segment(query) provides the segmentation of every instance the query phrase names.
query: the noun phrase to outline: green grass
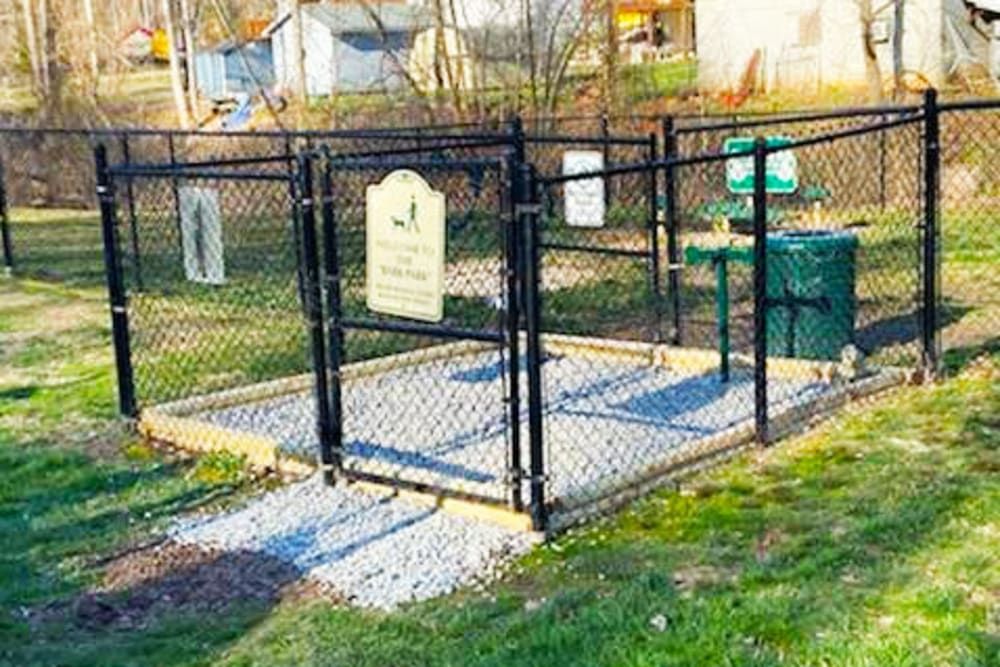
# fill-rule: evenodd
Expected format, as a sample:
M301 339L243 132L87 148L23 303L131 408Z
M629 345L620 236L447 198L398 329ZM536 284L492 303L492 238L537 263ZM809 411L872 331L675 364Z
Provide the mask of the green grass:
M681 60L670 62L623 66L620 74L621 90L626 101L633 103L678 96L684 92L695 90L697 83L697 64L695 60Z
M129 665L702 665L996 665L1000 659L1000 482L1000 344L952 353L947 359L953 378L937 386L905 388L869 407L857 407L818 431L651 495L621 513L565 535L514 565L501 582L388 614L356 611L320 602L237 603L215 614L167 613L129 629L83 626L45 610L58 609L101 581L105 556L153 536L171 516L238 497L245 484L238 461L216 455L193 464L165 459L116 427L104 309L98 297L88 300L62 289L0 282L0 586L0 664Z
M69 286L87 287L104 285L105 279L100 221L97 211L65 209L50 209L19 207L9 210L10 229L16 270L19 274L62 283Z

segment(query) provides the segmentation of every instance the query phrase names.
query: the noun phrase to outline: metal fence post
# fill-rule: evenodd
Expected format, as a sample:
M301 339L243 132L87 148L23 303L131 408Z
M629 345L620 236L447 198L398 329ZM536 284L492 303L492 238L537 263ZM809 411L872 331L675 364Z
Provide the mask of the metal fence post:
M928 89L924 96L924 206L923 239L922 338L924 371L930 376L936 375L939 369L938 308L938 282L939 264L938 255L939 221L938 199L940 184L940 132L936 90Z
M680 296L680 274L681 262L678 238L677 197L678 192L676 174L676 168L671 161L676 158L678 153L677 136L673 117L667 116L662 121L665 166L664 171L664 225L667 236L667 262L668 288L673 329L671 341L673 345L680 345L682 340Z
M132 254L136 290L143 291L143 284L137 218L135 203L133 178L126 176L126 191L129 225L130 246ZM123 163L127 166L131 164L129 137L127 133L121 133L120 139Z
M331 430L328 448L321 440L321 461L326 468L325 477L328 483L332 483L334 477L342 468L343 438L342 388L341 368L343 348L342 312L340 283L341 277L339 253L339 243L330 163L325 161L321 183L323 236L323 259L326 284L329 387L330 424Z
M301 153L297 156L299 184L299 210L301 214L301 230L302 250L299 256L304 264L299 268L303 281L304 310L309 337L314 378L314 388L317 411L317 434L319 442L319 457L324 477L331 482L333 474L332 463L333 430L331 420L327 372L327 358L325 348L315 208L313 196L313 157L307 153Z
M521 449L520 414L520 325L522 306L521 284L519 267L522 247L520 229L516 208L526 197L522 187L521 170L524 163L524 140L523 125L520 117L514 117L511 121L510 128L512 145L507 169L508 191L506 204L509 212L508 224L505 230L506 274L506 309L507 341L510 363L507 400L510 417L510 449L508 477L511 489L511 506L516 511L523 511L522 483L523 475Z
M885 130L880 130L878 134L879 144L879 198L881 210L884 210L887 204L887 135ZM883 124L889 120L886 114L882 114L880 120Z
M522 228L523 253L522 272L524 287L524 304L527 348L528 412L530 459L530 510L533 527L537 530L545 529L547 522L547 510L545 502L545 481L546 477L544 459L542 409L543 403L541 377L542 354L540 337L539 252L538 223L539 201L535 171L531 165L525 164L518 175L526 201L520 203L517 210Z
M610 130L610 121L606 113L601 115L600 122L600 129L602 140L602 158L605 169L610 165L611 157ZM604 189L605 209L610 208L613 199L611 191L611 187L612 183L607 176L604 176Z
M0 155L0 243L2 249L4 272L7 276L13 275L14 265L13 249L10 231L5 181L5 173L2 155Z
M649 152L648 189L649 205L648 238L650 257L650 285L654 301L654 309L655 325L654 342L658 343L662 342L662 312L663 302L661 288L661 261L658 229L659 205L658 201L659 189L659 170L655 167L658 156L658 136L652 132L649 136Z
M133 418L137 416L137 412L127 310L127 302L117 237L115 196L108 169L106 145L99 143L93 148L96 174L96 192L100 207L103 248L111 314L113 343L117 375L120 414L126 417Z
M291 223L292 242L294 250L297 269L297 288L301 308L306 309L305 277L303 273L304 263L302 255L301 221L301 197L298 191L299 179L292 177L289 181L289 194L292 204L293 213ZM297 162L294 153L290 134L286 133L283 135L285 151L287 158L287 168L290 175L295 173Z
M175 220L178 239L178 246L183 257L183 229L181 211L181 205L179 180L176 175L176 165L177 161L175 141L173 132L167 132L168 157L171 175L171 186L174 205Z
M765 445L769 442L768 423L767 360L767 335L766 326L768 302L767 295L767 202L766 179L767 144L765 138L757 137L754 146L754 187L753 202L754 260L753 277L754 299L754 384L755 410L755 437L758 445Z

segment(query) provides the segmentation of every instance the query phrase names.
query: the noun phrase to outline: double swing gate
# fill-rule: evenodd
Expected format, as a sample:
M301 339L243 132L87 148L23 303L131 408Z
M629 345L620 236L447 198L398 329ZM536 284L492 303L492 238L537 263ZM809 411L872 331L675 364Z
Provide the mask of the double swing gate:
M743 150L679 156L669 141L662 159L656 137L527 135L516 121L503 131L447 133L370 132L300 142L268 155L193 162L109 164L102 145L95 152L122 413L137 418L147 435L193 448L234 450L260 466L316 459L326 479L374 483L526 511L537 529L562 525L622 500L691 464L704 464L755 441L762 443L856 396L876 391L936 362L936 127L931 108L774 145L760 138ZM842 166L863 155L873 136L897 148L873 185ZM769 168L796 156L803 182L792 197L770 190ZM749 172L750 191L719 201L737 167ZM728 228L743 216L747 229Z

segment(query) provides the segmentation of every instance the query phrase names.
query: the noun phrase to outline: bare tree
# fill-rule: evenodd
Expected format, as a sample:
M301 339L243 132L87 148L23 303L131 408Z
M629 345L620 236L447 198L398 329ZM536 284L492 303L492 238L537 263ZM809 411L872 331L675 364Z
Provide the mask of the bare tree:
M199 116L198 101L197 74L195 65L197 23L197 14L191 11L191 4L189 0L180 0L181 28L185 52L188 101L191 114L196 118Z
M616 99L615 91L618 77L619 45L617 20L618 8L618 0L605 0L605 36L603 66L602 94L603 98L601 104L604 112L607 113L611 111Z
M190 128L191 120L184 89L183 79L181 73L180 60L177 47L179 43L175 26L174 8L172 0L162 0L161 5L164 23L164 28L167 34L169 42L169 66L172 91L179 125L183 128Z
M38 28L41 82L41 87L43 98L43 105L52 92L51 80L55 46L54 41L54 29L50 24L47 0L40 0L38 10Z
M536 47L530 54L535 61L531 68L535 72L531 94L535 113L551 114L557 107L564 88L569 70L580 53L593 46L591 40L600 21L601 13L582 0L544 0L536 5L531 26L534 36L530 38L532 43L540 44L540 50ZM605 75L613 77L614 65L605 71ZM613 82L608 82L607 90L611 89Z
M96 104L98 97L98 91L100 72L100 67L98 49L98 33L96 19L94 11L93 0L83 0L84 14L88 29L89 71L90 79L88 89L89 87L91 97Z
M291 21L289 35L292 47L284 49L286 54L291 54L292 60L292 84L295 97L303 108L307 102L307 86L305 66L304 35L304 30L300 0L281 0L284 8L282 13L289 13Z
M901 17L901 5L903 0L885 0L880 5L874 0L853 0L858 8L863 52L865 63L866 78L869 98L873 101L882 101L884 96L882 68L878 58L876 39L874 29L882 14L891 7L896 7L895 17L898 21ZM899 33L898 42L901 49L903 25L895 25L895 31ZM901 76L901 72L895 71L893 76L897 79Z
M45 94L39 42L36 32L36 23L33 6L31 0L21 0L25 30L26 49L28 53L34 91L39 97Z

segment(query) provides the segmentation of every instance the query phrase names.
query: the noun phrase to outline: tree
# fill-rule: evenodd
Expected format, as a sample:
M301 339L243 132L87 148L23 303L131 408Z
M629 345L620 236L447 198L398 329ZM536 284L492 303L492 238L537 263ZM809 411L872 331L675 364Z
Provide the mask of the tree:
M88 29L88 47L90 83L89 89L91 97L96 104L98 97L98 89L100 73L100 67L98 51L98 33L96 19L93 4L93 0L83 0L84 14Z
M25 35L26 49L28 53L34 92L36 96L41 97L45 94L41 65L40 47L36 31L36 23L33 6L31 0L21 0L22 9L25 28Z
M616 98L615 91L618 74L619 46L617 20L618 6L617 0L606 0L605 12L606 18L602 90L602 106L605 113L610 112Z
M306 80L303 24L300 0L281 0L284 7L283 13L289 13L291 18L289 37L292 43L290 49L285 49L286 53L291 53L293 61L291 67L293 91L296 99L303 108L307 102L307 84Z
M878 57L874 28L881 15L890 8L894 8L894 30L893 49L894 81L897 90L900 85L902 70L901 54L903 29L902 12L904 0L885 0L880 4L876 4L875 0L854 0L858 8L863 52L865 62L866 78L869 98L873 101L882 101L884 96L882 70Z
M197 73L194 64L196 50L197 16L196 12L192 12L189 0L180 0L181 20L181 29L185 51L188 101L191 114L197 118L199 116L198 105Z
M190 128L191 120L184 89L183 79L181 74L180 61L177 45L178 45L173 3L171 0L162 0L161 5L165 30L169 40L169 65L171 85L179 126L185 129Z

